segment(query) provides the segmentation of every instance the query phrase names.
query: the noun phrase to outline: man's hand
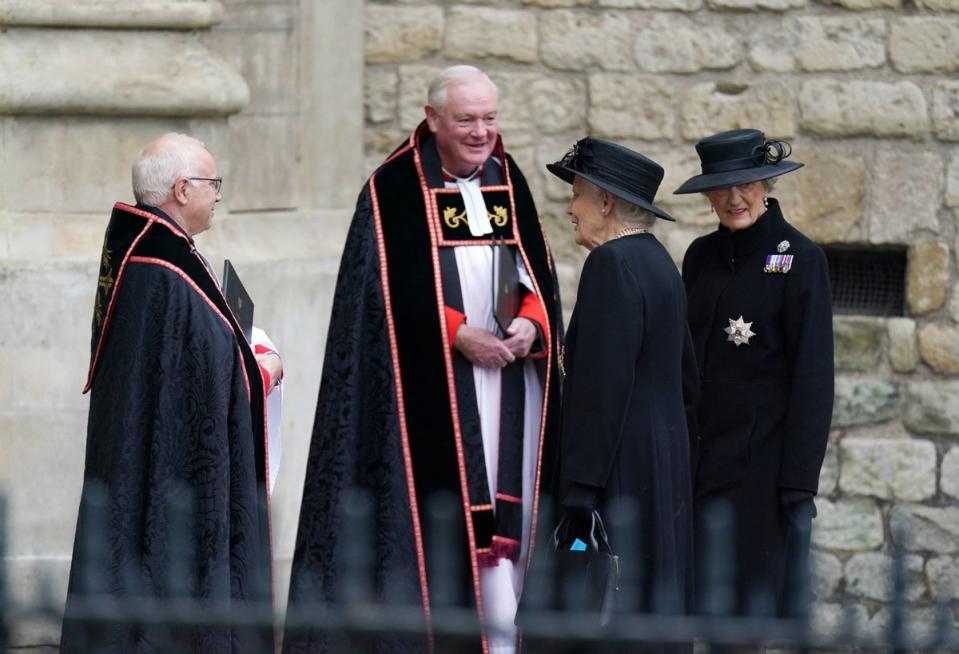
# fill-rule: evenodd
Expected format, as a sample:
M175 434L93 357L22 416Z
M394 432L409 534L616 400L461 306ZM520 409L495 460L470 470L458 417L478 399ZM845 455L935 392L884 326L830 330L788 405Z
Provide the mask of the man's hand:
M257 362L266 369L274 386L281 377L283 369L281 357L273 351L255 355Z
M489 331L464 324L457 330L453 347L462 354L474 365L485 368L502 368L517 358L506 344L509 341L502 341Z
M538 332L532 321L526 318L518 317L512 321L506 332L507 338L502 342L516 358L525 358L529 353L538 336Z

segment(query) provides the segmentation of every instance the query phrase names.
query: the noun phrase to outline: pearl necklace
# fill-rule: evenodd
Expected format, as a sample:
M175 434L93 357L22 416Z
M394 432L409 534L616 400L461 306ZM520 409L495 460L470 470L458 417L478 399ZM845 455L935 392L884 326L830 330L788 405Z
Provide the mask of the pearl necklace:
M642 234L647 233L647 229L642 227L628 227L623 229L612 238L616 239L635 234Z

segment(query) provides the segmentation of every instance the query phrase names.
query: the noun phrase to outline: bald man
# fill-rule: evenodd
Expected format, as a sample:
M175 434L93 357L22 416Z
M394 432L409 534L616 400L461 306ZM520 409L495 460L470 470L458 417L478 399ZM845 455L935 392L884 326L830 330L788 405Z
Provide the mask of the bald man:
M155 627L124 624L90 625L79 619L89 595L168 597L189 597L227 610L251 600L269 599L271 583L265 412L265 397L279 372L278 357L268 356L262 367L225 300L209 264L195 248L193 237L211 227L222 184L214 158L201 141L172 132L147 145L133 164L132 177L136 206L116 202L105 234L93 316L90 368L85 391L90 393L85 470L61 647L63 653L96 651L151 652L163 649L166 634ZM190 631L185 640L193 652L269 651L271 646L224 628Z

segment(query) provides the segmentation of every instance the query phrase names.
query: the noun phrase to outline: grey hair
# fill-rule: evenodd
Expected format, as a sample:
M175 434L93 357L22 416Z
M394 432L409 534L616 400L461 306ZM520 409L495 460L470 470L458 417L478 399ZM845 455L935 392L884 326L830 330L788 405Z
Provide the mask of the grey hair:
M207 149L203 142L184 134L171 132L165 134L142 150L132 166L132 180L133 192L136 202L152 206L161 206L169 197L176 180L185 177L196 176L200 165L199 156L200 149Z
M656 223L657 216L651 212L635 204L613 195L613 199L618 217L625 222L637 227L650 228Z
M602 193L607 193L612 199L616 212L617 217L631 226L646 228L652 227L655 224L657 216L651 212L614 194L583 178L586 187L591 190L594 198L599 198Z
M492 87L498 97L498 89L489 77L480 69L469 65L455 65L440 71L432 80L428 88L427 102L436 112L441 112L446 103L448 89L452 86L465 83L478 77L486 80Z

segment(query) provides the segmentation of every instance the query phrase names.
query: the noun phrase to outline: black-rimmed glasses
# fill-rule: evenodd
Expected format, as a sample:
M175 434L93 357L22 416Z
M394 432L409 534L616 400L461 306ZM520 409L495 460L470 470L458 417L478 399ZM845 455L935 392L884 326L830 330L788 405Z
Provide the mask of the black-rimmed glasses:
M222 177L209 178L203 177L187 177L188 180L197 181L206 181L210 182L216 192L220 191L222 184Z

